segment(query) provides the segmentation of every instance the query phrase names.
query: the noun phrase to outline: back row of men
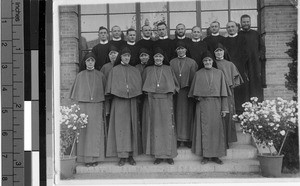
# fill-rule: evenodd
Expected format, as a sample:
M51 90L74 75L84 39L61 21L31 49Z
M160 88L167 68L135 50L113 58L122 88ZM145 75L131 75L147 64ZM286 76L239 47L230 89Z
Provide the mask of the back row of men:
M99 34L100 43L93 47L92 50L96 57L95 69L100 70L105 63L109 62L108 55L111 44L120 50L126 46L131 50L132 55L130 62L131 65L136 66L139 60L138 55L140 48L146 48L150 51L157 47L161 47L164 51L168 60L170 60L176 57L175 48L177 41L183 41L187 47L187 56L195 60L198 65L201 63L202 56L207 50L213 54L219 42L227 49L228 53L227 59L235 64L245 82L243 86L235 90L236 100L236 109L237 113L242 113L242 103L249 100L250 97L258 97L260 102L263 98L263 88L265 85L265 46L258 32L251 29L251 19L249 15L242 15L240 21L242 29L239 31L237 22L229 21L226 26L228 37L225 37L219 34L220 27L220 23L215 21L210 24L210 35L201 40L202 33L200 26L194 26L192 29L191 38L185 37L186 29L184 24L180 23L176 26L175 39L170 39L167 34L167 26L165 22L161 22L157 24L157 30L159 37L155 42L151 37L152 31L150 25L144 25L142 28L142 39L136 42L136 30L131 28L126 31L127 41L122 40L121 34L121 30L119 26L114 26L111 28L112 40L108 41L108 29L102 26L99 29ZM80 70L84 70L81 65Z

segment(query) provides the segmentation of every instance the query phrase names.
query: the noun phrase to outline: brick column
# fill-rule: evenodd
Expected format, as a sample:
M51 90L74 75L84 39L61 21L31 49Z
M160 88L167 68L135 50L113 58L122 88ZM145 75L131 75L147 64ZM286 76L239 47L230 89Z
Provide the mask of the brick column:
M285 53L288 49L286 43L291 41L293 35L293 31L297 29L297 9L287 0L260 0L261 22L261 30L266 46L266 56L267 60L266 65L266 74L267 88L264 89L264 95L265 99L272 99L277 97L281 97L284 99L292 99L294 93L290 91L285 88L285 78L284 74L289 71L288 65L291 61L291 58Z
M78 72L79 55L79 51L78 47L79 43L78 29L79 25L78 20L78 6L62 6L59 10L60 15L59 16L60 38L60 53L61 73L60 71L61 79L61 105L66 105L70 103L69 96L69 92Z

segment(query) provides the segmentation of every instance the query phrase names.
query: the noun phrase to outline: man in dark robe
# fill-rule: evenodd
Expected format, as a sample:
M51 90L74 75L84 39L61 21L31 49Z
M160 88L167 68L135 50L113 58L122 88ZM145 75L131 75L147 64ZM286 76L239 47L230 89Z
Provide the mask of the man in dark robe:
M214 57L208 51L203 57L203 64L200 68L196 73L193 80L189 93L189 97L194 97L198 101L196 104L196 112L195 112L192 149L192 152L198 155L203 157L201 164L206 164L210 160L218 164L223 164L223 162L218 158L226 155L225 138L224 126L222 122L222 118L229 112L227 100L228 92L226 81L225 77L222 71L217 69L213 67L214 61Z
M123 40L121 36L122 36L122 32L120 27L116 25L112 27L111 30L112 36L112 40L109 41L109 44L114 46L118 48L118 49L120 52L122 48L126 43L127 42Z
M265 87L265 46L263 41L260 35L257 31L251 29L251 19L249 15L242 15L241 18L241 24L242 30L238 32L241 35L246 39L246 45L245 47L248 54L249 58L246 68L249 80L249 91L250 97L257 97L259 101L263 101L263 87Z
M213 21L210 25L210 27L211 35L208 36L203 39L203 41L205 41L208 47L208 51L209 49L210 53L212 53L214 52L216 48L218 43L219 43L223 44L225 37L219 34L221 33L219 33L220 27L220 23L217 21Z
M238 28L236 22L232 21L231 21L227 23L227 27L228 37L226 37L223 45L228 51L230 57L230 61L234 63L241 75L243 80L244 80L244 84L235 88L234 90L235 100L235 104L236 112L239 114L243 112L242 104L250 99L249 90L249 81L246 67L248 59L245 46L246 46L246 41L243 35L238 34L237 29L238 31Z
M191 32L192 40L190 42L189 46L188 44L188 49L190 52L191 58L195 60L198 66L202 63L202 56L207 50L207 46L206 42L202 41L201 42L201 37L202 33L201 32L201 28L197 26L194 26L192 29L192 34Z
M100 40L99 44L98 44L92 48L92 52L95 54L96 58L96 60L95 69L100 70L105 63L106 61L106 56L108 55L109 51L108 33L108 29L102 26L99 29L98 33L99 39Z
M190 43L191 39L185 36L186 30L185 25L182 23L180 23L176 26L175 37L173 40L174 44L172 45L176 46L177 42L180 41L184 42L187 47ZM188 50L186 54L188 58L192 56L190 54ZM174 55L175 58L177 55L176 50L173 55Z
M141 145L142 145L140 137L140 126L138 122L138 112L137 97L142 94L142 82L141 75L137 68L134 67L129 64L130 60L130 50L126 47L122 49L120 58L116 61L113 68L110 72L108 78L105 93L108 97L109 95L113 96L112 101L110 112L109 128L108 133L107 146L106 153L107 157L118 156L116 157L120 158L118 165L123 166L128 158L128 163L135 166L136 163L133 157L141 153L142 149Z
M178 89L178 83L174 73L170 66L168 66L169 62L165 61L165 52L160 48L154 48L154 64L149 64L150 66L146 67L143 74L143 91L147 92L148 98L149 107L147 112L149 113L148 119L149 119L148 125L145 129L145 133L148 135L144 135L143 138L146 138L146 154L153 155L155 158L154 164L158 164L162 162L163 159L166 159L167 163L174 164L174 159L177 155L176 137L173 107L173 95Z
M177 148L183 143L186 147L191 148L192 142L191 143L192 137L192 129L194 104L194 100L188 97L189 89L195 74L198 68L198 66L194 60L186 56L187 51L187 47L186 43L182 41L177 41L176 46L177 58L175 58L170 61L170 65L174 72L178 81L180 89L177 95L175 95L174 100L175 119L177 136Z
M127 42L124 46L129 48L131 52L130 65L135 66L138 62L139 58L138 53L139 53L139 49L137 45L136 44L135 39L136 41L136 32L133 28L129 28L126 33L127 33Z
M143 32L142 39L140 39L136 44L138 47L140 51L141 48L145 48L151 52L153 51L153 46L154 42L151 37L151 27L148 25L144 25L142 28L142 34Z
M157 24L157 28L159 37L159 39L155 41L153 46L154 48L159 47L164 51L166 55L166 59L168 62L172 59L174 58L174 44L173 40L169 39L167 33L167 26L165 22L161 22Z
M83 60L85 64L85 70L81 71L76 77L75 81L71 89L70 94L70 98L74 101L78 102L79 107L81 112L88 115L88 122L86 128L81 129L77 146L77 162L81 163L85 163L86 167L93 166L97 166L98 162L104 161L105 157L105 137L104 102L104 92L106 81L105 77L102 72L98 71L94 67L96 60L95 61L96 56L91 52L85 55Z

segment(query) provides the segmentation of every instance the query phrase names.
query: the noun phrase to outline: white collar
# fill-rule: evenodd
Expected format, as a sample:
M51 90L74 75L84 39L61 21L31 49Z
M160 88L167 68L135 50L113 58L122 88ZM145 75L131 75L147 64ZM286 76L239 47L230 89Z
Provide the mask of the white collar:
M163 40L168 38L167 34L166 36L162 37L159 37L159 39Z
M117 39L116 38L112 38L113 41L120 41L122 38L121 37Z
M197 39L192 39L193 42L198 42L202 39L199 38Z
M216 60L223 60L224 59L224 55L222 58L216 58Z
M215 34L213 33L210 34L213 36L218 36L219 34L219 32Z
M228 37L235 37L239 34L237 33L233 35L228 35Z
M144 40L150 40L150 37L146 38L148 37L143 37Z
M101 41L100 39L100 44L107 44L108 42L108 40L104 41Z
M179 59L183 59L187 56L185 55L181 57L178 56Z
M184 39L185 37L185 35L181 37L179 36L176 37L179 39Z
M135 42L132 43L127 41L128 46L129 45L133 45L131 46L135 45Z

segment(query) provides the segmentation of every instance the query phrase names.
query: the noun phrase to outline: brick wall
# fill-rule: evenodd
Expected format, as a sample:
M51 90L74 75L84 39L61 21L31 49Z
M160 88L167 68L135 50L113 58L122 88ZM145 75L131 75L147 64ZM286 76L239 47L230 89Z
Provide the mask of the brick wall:
M264 89L264 93L265 99L272 99L278 97L282 97L285 99L292 99L294 94L292 91L288 91L285 87L285 78L284 74L289 71L288 64L291 60L285 52L289 49L286 45L287 42L290 42L293 36L293 31L297 29L297 9L287 0L260 0L261 10L261 30L266 46L266 56L267 60L266 65L266 74L267 88Z
M62 6L59 8L60 14L59 18L60 32L60 60L61 66L60 71L61 79L61 105L67 105L71 102L68 98L70 89L75 79L78 72L79 55L79 51L78 47L79 43L78 29L79 25L78 20L78 6Z

